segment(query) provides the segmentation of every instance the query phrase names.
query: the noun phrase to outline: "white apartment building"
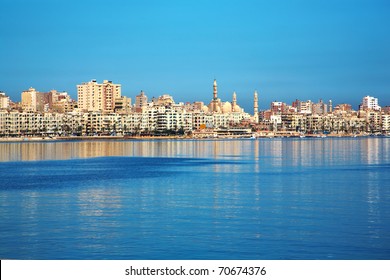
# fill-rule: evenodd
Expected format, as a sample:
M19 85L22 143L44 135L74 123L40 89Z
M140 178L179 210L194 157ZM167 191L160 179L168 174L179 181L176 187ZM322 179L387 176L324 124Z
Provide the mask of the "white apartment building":
M9 112L0 110L0 135L2 135L6 134L8 125L7 123L8 117L8 113Z
M378 98L373 97L369 96L365 96L362 101L362 109L365 110L369 109L374 110L380 110L381 108L378 103Z
M360 118L357 116L351 116L351 117L346 119L347 123L348 128L349 126L349 132L356 133L363 131L366 126L366 119L364 118Z
M366 115L366 121L367 127L366 131L372 133L376 132L380 132L382 128L381 126L382 124L382 115L380 111L376 111L376 110L374 111L368 111Z
M229 114L225 113L214 113L213 116L213 127L216 128L225 128L229 127L230 121Z
M153 114L151 117L150 117L148 112L132 112L132 113L124 115L123 114L121 119L123 131L125 133L139 133L149 131L154 131L156 127L156 123L153 120L155 119Z
M243 120L247 120L251 119L251 115L242 111L240 112L234 112L229 114L229 119L230 123L234 124L238 124Z
M280 126L282 123L282 118L280 114L276 114L278 115L271 115L270 119L270 123L271 122L273 126L273 130L277 130L278 126Z
M209 114L202 112L194 112L193 111L192 116L193 129L209 128L213 128L214 126L214 119L213 114Z
M301 131L305 131L306 129L306 118L304 115L298 114L293 114L291 120L291 129Z
M4 111L0 113L0 134L14 135L14 136L18 135L41 134L55 133L60 130L64 120L62 114L52 113L21 112L16 111L12 111L8 112Z
M244 112L222 113L207 113L196 111L198 112L191 112L185 113L187 117L187 121L188 122L191 114L192 118L191 124L194 130L209 128L227 128L231 126L239 123L245 119L250 119L250 115ZM190 123L187 124L187 127L190 127Z
M321 115L320 115L314 114L316 115L310 115L306 116L306 131L314 133L316 132L323 131L325 126L324 125L323 119Z
M156 130L160 132L162 131L169 130L177 131L177 130L182 128L183 124L182 113L176 111L170 108L165 109L165 111L163 107L160 107L158 112L156 121L157 123Z
M384 131L386 133L390 133L390 115L387 114L383 114L382 117L382 131Z
M313 102L309 100L307 101L299 101L298 104L298 112L302 114L311 114L312 112L312 108Z

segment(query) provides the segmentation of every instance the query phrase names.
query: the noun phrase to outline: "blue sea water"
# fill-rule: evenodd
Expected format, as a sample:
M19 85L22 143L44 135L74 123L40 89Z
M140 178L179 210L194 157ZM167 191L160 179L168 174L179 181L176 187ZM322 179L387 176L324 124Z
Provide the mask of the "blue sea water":
M91 141L0 143L0 259L276 259L390 259L390 138L284 139L194 141L190 140L119 141Z

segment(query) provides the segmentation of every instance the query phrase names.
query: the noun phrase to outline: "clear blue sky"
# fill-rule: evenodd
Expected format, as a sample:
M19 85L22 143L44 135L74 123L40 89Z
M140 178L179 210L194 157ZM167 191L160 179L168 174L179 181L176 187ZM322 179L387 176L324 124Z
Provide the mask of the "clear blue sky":
M303 100L331 99L336 103L350 103L356 108L364 95L378 96L380 105L390 105L390 1L382 0L319 1L315 0L268 0L208 1L204 0L178 1L125 0L95 1L71 0L64 1L48 0L25 1L19 0L0 0L1 13L0 28L0 90L6 92L14 101L19 101L21 92L31 86L42 92L54 89L68 92L76 99L76 85L94 78L101 82L104 78L122 84L122 94L133 98L143 89L150 98L166 93L173 95L176 101L210 101L212 97L212 84L215 76L219 86L219 98L231 101L233 91L237 92L238 101L247 111L252 112L253 90L258 89L260 108L268 108L270 102L275 100L290 103L297 98Z

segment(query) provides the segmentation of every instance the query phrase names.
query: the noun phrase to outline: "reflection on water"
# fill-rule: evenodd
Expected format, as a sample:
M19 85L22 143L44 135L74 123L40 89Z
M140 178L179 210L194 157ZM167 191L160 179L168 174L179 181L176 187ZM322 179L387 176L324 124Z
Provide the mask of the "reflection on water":
M369 233L372 238L380 238L380 229L376 226L381 223L380 203L381 199L380 198L380 188L377 183L379 180L378 173L374 172L369 172L368 174L367 197L368 213L367 217L369 226Z
M390 152L390 138L328 138L326 139L262 139L254 141L248 140L227 140L203 141L181 140L129 141L80 141L44 142L0 143L0 161L26 161L49 160L63 160L79 158L122 156L145 157L167 157L226 158L232 159L239 158L256 159L267 156L274 166L284 166L287 157L294 166L306 166L321 165L339 161L348 160L352 155L369 164L374 164L383 159L388 159Z

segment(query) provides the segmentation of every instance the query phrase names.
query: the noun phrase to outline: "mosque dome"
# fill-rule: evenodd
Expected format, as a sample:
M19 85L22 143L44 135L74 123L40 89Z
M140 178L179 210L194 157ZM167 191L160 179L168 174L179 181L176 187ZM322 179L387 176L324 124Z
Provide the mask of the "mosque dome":
M242 108L238 105L235 105L233 109L232 107L233 110L231 111L236 112L242 112Z
M232 110L232 104L229 102L224 102L222 105L222 113L230 113Z

